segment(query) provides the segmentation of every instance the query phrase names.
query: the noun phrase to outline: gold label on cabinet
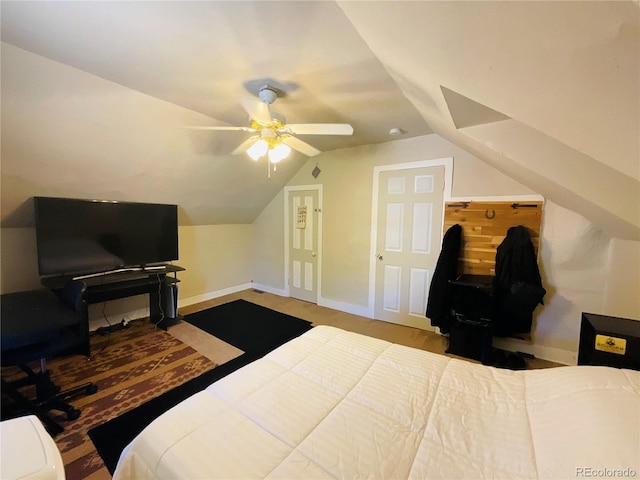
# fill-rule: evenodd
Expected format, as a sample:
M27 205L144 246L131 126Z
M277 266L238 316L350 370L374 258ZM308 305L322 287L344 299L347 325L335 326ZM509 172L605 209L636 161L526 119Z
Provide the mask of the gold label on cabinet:
M613 337L597 334L595 341L595 349L601 351L617 354L624 355L626 351L626 339Z

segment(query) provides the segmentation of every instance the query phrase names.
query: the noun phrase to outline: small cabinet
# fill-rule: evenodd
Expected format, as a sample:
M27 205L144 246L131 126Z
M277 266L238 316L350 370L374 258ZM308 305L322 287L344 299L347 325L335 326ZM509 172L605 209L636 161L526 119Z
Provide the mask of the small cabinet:
M578 357L578 365L597 365L640 370L640 320L629 319L583 312L581 321L580 338Z
M452 320L452 324L449 335L449 346L445 352L478 360L485 364L491 364L494 311L494 297L493 276L487 275L480 275L464 274L449 282L450 289L449 310Z

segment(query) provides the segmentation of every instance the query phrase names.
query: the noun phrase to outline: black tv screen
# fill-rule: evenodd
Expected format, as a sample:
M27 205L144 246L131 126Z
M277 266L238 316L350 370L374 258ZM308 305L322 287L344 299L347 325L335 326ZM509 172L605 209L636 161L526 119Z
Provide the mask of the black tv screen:
M119 268L156 264L178 259L178 234L177 205L40 197L34 197L36 232L39 274L43 276L103 272Z

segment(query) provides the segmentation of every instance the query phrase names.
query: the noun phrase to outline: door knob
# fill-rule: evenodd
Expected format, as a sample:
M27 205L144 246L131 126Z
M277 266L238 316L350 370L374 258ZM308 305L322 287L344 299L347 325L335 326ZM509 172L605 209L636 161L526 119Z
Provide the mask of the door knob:
M383 260L383 258L382 254L378 253L375 255L378 260L381 261Z
M312 252L311 256L312 254L312 257L316 257L316 252Z

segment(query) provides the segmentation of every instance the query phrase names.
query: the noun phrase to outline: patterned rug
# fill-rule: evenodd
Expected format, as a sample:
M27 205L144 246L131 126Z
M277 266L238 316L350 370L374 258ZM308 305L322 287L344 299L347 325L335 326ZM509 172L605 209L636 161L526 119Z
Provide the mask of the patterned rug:
M191 395L207 387L212 383L257 359L291 339L297 337L311 328L311 322L304 320L243 300L236 300L186 315L182 326L188 326L203 335L236 347L245 353L230 360L216 356L210 358L221 359L220 366L164 394L159 396L128 412L93 429L88 432L109 471L114 472L122 450L151 422L165 411ZM177 334L174 327L171 334Z
M65 431L54 438L61 452L67 480L111 478L87 433L91 429L132 409L217 366L192 348L147 321L134 321L127 329L113 333L109 336L92 336L92 357L90 361L79 355L53 360L48 363L53 381L65 389L87 382L92 382L98 386L98 392L92 395L78 397L70 402L82 411L80 418L67 422L65 415L52 410L51 417L64 427Z

